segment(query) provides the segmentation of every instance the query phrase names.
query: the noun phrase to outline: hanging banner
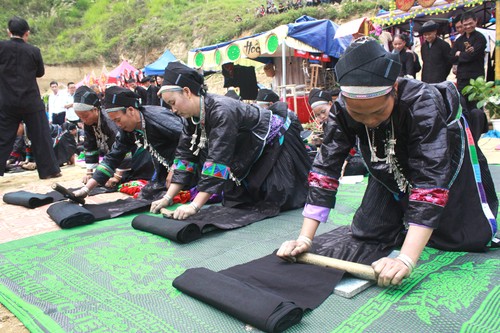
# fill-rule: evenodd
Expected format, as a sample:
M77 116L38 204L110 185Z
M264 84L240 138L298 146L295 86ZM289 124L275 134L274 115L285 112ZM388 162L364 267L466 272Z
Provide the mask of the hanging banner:
M279 40L277 35L273 33L267 37L266 43L267 53L271 54L275 53L278 48L279 44Z
M424 8L426 8L430 7L434 4L436 0L418 0L418 4Z
M396 8L402 11L409 11L412 7L415 1L413 0L395 0Z
M242 46L243 52L248 58L253 59L258 58L261 54L261 50L260 45L258 39L254 38L256 39L250 39L244 40Z
M203 52L199 51L195 54L194 59L194 63L196 68L201 68L203 65L205 60L205 56L204 56Z
M231 44L231 45L227 47L226 52L227 59L233 62L239 59L241 54L241 52L239 46L235 44Z
M222 61L222 55L219 49L216 49L214 53L214 61L216 65L221 65Z

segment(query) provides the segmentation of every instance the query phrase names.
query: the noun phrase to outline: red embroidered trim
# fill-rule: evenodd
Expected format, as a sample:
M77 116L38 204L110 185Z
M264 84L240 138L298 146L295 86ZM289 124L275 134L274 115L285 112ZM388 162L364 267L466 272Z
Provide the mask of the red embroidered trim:
M444 207L448 200L448 195L449 191L445 189L436 188L430 189L423 189L412 189L410 195L409 200L417 201L421 201L435 204Z
M323 189L332 191L336 191L339 185L339 181L337 179L327 176L319 174L314 172L310 172L308 178L309 186L314 187L322 188Z

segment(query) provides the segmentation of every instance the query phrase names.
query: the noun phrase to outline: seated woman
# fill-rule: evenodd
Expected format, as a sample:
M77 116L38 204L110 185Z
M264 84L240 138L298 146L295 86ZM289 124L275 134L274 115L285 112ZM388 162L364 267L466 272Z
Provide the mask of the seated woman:
M177 62L172 62L166 67L163 85L159 92L166 103L170 105L173 112L188 120L185 124L175 156L173 181L164 198L152 203L151 212L158 212L161 208L172 204L172 199L184 185L189 183L199 168L201 172L197 187L199 192L190 204L177 208L173 217L177 219L184 219L198 212L212 194L223 192L223 205L231 207L242 205L273 207L277 215L280 210L298 208L304 203L307 192L307 175L310 165L305 148L300 137L301 126L296 117L292 117L286 108L279 115L255 105L247 104L228 97L210 94L205 91L203 77L193 69Z
M86 168L86 173L82 181L85 185L92 177L99 164L99 157L101 153L106 155L110 152L119 132L119 128L110 118L105 115L104 111L101 107L101 102L94 90L86 86L81 86L76 91L74 97L74 108L77 115L84 124L84 141L83 145L84 149ZM111 177L105 183L105 187L113 187L121 183L139 179L150 180L154 172L154 168L152 160L148 151L133 144L130 150L125 152L126 156L120 163Z
M147 186L142 188L139 196L145 199L154 199L156 194L164 191L168 185L167 178L182 129L182 119L175 115L169 110L163 107L150 105L142 106L139 101L139 96L129 89L113 86L105 89L104 108L107 115L118 127L119 131L111 148L94 172L92 178L88 180L85 186L73 193L77 197L86 197L92 189L99 185L103 185L112 177L117 177L116 170L124 160L128 152L135 149L137 153L147 150L150 155L143 156L144 162L152 160L156 175Z
M377 274L379 286L397 285L410 275L426 245L444 250L457 251L485 251L493 242L497 227L496 220L498 201L486 160L473 138L467 120L463 117L459 93L450 81L431 86L420 81L398 78L401 66L397 55L388 53L375 41L366 38L352 43L340 59L335 68L342 95L334 104L331 120L327 125L324 140L309 176L309 193L303 213L304 222L298 239L284 242L276 255L287 259L309 250L319 224L324 223L335 204L335 198L342 164L353 146L357 141L362 156L370 172L370 176L364 198L353 219L351 228L352 236L359 239L395 246L403 245L398 258L383 258L371 264Z

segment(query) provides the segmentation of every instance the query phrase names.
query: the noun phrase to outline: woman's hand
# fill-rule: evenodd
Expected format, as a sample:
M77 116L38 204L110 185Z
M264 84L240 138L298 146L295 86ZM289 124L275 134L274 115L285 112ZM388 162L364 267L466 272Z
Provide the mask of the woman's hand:
M295 261L295 256L310 250L312 246L312 240L305 236L300 235L297 240L285 241L280 247L277 252L277 256L281 257L283 259L290 261Z
M155 214L159 212L161 208L162 208L173 205L173 200L170 196L166 195L163 198L152 202L150 209L150 212Z
M174 212L172 216L173 219L183 220L197 213L199 210L193 203L189 203L181 206L177 208Z
M396 258L392 258L384 257L372 263L371 265L375 272L378 278L377 282L379 286L384 287L391 285L401 285L403 279L407 277L411 274L412 268L407 266L404 262Z

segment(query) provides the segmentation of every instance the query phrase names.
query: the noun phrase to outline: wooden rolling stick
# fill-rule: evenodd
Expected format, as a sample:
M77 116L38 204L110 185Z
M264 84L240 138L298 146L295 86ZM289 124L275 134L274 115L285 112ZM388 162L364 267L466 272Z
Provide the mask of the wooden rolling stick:
M351 274L356 277L367 280L375 281L377 280L375 272L371 266L347 261L328 257L310 253L303 253L296 257L297 262L302 263L315 265L324 267L328 267L343 270Z
M53 183L51 187L53 189L61 194L66 198L74 202L84 205L85 203L85 199L83 198L78 197L74 196L74 194L67 189L61 185L57 183Z

